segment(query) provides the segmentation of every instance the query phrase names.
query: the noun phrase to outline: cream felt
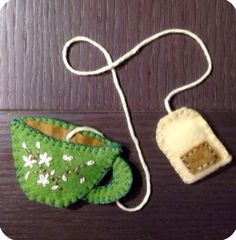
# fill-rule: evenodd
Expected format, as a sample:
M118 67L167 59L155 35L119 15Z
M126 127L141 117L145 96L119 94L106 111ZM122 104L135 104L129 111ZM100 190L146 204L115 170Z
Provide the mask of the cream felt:
M158 144L160 148L167 157L172 165L185 183L190 184L195 182L199 180L213 172L222 166L223 166L230 162L232 158L227 151L223 145L215 135L208 124L203 118L200 114L193 110L185 107L175 111L164 117L159 121L156 134L156 139ZM203 142L207 142L217 153L219 155L220 161L216 163L196 174L192 174L189 170L185 165L181 159L182 156Z

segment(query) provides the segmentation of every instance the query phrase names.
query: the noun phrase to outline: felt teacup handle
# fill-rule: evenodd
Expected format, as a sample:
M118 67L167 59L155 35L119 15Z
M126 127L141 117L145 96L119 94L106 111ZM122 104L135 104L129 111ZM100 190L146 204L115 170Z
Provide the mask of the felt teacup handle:
M118 157L113 164L112 169L113 176L111 180L107 185L94 187L86 196L84 199L85 200L91 203L96 204L108 204L116 201L123 197L130 189L132 182L132 173L130 168L126 161L124 160L120 157Z

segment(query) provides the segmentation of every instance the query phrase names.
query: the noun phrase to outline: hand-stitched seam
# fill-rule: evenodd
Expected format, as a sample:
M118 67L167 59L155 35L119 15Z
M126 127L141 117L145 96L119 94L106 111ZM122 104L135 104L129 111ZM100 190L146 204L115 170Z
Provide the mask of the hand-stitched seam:
M66 163L65 170L64 172L59 174L59 175L55 172L55 168L49 171L48 167L50 166L50 162L54 159L46 153L48 152L40 153L41 144L40 142L36 142L35 147L36 147L35 151L31 150L24 141L21 147L27 152L28 156L23 155L22 159L23 159L25 168L29 168L24 178L26 182L27 181L31 173L40 175L39 176L37 183L42 186L45 187L50 184L51 190L55 191L56 190L62 190L62 186L61 188L60 183L62 181L67 182L67 181L71 174L75 174L80 176L80 184L82 184L87 180L84 176L80 174L80 170L86 167L90 167L94 165L95 164L95 160L88 160L84 163L82 163L78 166L72 169L69 164L74 158L75 157L71 155L67 155L63 154L62 158ZM38 169L33 169L34 165L37 165Z
M59 199L47 199L43 197L32 192L32 188L25 186L25 182L22 178L23 175L18 172L17 171L17 176L20 183L20 185L25 194L27 195L30 200L34 200L42 203L46 203L52 206L61 207L67 207L67 206L76 202L79 200L83 199L86 194L93 189L93 186L89 187L87 187L87 190L82 196L78 197L77 194L72 195L70 199L61 198ZM105 168L102 172L100 177L97 178L95 182L100 182L103 177L109 169L110 168ZM65 204L65 200L66 202L68 204Z
M84 185L84 189L81 193L78 188L73 195L72 191L69 197L64 197L61 195L52 195L49 197L45 195L41 195L34 193L34 189L26 183L25 177L29 178L30 176L24 168L22 161L23 152L19 151L19 147L22 147L22 140L29 138L31 142L29 144L34 150L34 144L38 147L40 145L44 146L50 144L51 149L55 147L57 148L64 149L66 153L65 159L68 160L70 159L70 149L74 152L79 151L83 151L89 154L100 156L104 154L109 154L111 159L112 160L108 160L112 162L117 158L120 151L119 147L115 148L96 148L92 147L92 149L88 148L84 146L80 146L80 148L70 147L71 143L67 144L59 144L58 142L49 140L47 138L43 138L37 134L33 133L32 135L28 129L25 131L24 127L19 125L12 125L12 130L13 152L15 161L15 165L17 170L17 176L21 187L27 196L31 199L44 203L58 207L62 207L67 206L71 203L83 198L87 193L93 189L96 184L100 179L101 175L103 175L107 172L109 167L104 167L96 178L93 179L93 184L89 179L84 178L78 179L78 183L84 183L85 179L88 185ZM79 170L75 168L75 173ZM29 163L32 164L31 159L30 159ZM89 160L88 165L92 162ZM50 154L44 157L47 158ZM27 146L25 142L24 147ZM45 146L44 149L45 152ZM63 155L63 149L62 152ZM34 175L35 180L36 179ZM64 183L63 186L64 189Z
M93 152L94 153L101 151L121 151L121 145L115 142L110 141L101 136L98 135L94 133L83 132L83 134L87 134L92 137L97 136L95 137L102 138L99 140L104 140L104 142L108 143L107 145L103 146L89 146L71 142L69 143L65 141L59 140L57 140L51 137L41 133L37 130L30 127L22 121L22 119L17 118L12 121L12 126L19 129L20 127L21 131L22 131L26 132L28 136L32 136L36 137L41 141L46 141L46 140L53 143L53 144L63 146L69 149L76 149ZM33 117L32 117L29 119L38 119ZM55 120L50 119L51 123ZM54 121L59 122L59 119Z
M227 151L224 146L220 143L218 139L215 135L211 128L203 118L203 117L194 110L184 107L171 113L167 116L161 119L159 123L158 123L156 140L160 148L169 160L173 158L173 153L168 151L168 150L165 143L165 138L163 134L163 133L165 129L166 125L168 125L167 119L170 118L175 118L175 116L179 117L179 113L181 113L181 115L197 117L199 119L200 123L208 135L209 138L215 146L217 150L220 150L220 154L222 159L226 159L229 155ZM182 174L181 166L172 161L170 161L171 165L175 168L176 172L181 176ZM190 180L190 175L185 175L185 181Z
M91 203L96 204L107 204L113 202L118 199L119 199L129 192L130 189L133 181L131 171L131 170L128 164L126 164L124 168L123 166L124 176L126 172L130 174L131 174L130 177L125 179L126 180L126 187L124 190L123 188L118 191L115 196L102 196L102 194L100 190L105 190L109 188L117 179L116 172L113 172L113 176L112 181L108 184L104 186L99 186L97 187L93 190L94 192L92 196L91 193L87 193L89 194L89 198L85 197L85 200ZM113 162L113 167L119 168L119 165L123 164L121 163L118 157L114 163Z
M193 175L200 172L208 168L213 165L217 162L221 160L220 159L218 155L215 151L207 142L204 142L195 147L190 151L182 156L181 157L181 158L185 165ZM212 157L212 159L211 160L207 159L208 160L204 159L205 161L199 165L195 167L191 167L191 158L193 154L202 149L207 149L211 155Z

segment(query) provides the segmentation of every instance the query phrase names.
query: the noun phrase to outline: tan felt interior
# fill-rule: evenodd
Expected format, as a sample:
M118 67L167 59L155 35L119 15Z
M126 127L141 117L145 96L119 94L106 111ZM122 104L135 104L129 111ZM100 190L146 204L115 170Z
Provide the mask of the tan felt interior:
M204 142L199 145L195 147L184 155L181 158L184 163L189 170L192 174L196 174L206 169L220 161L220 159L218 155L214 149L206 142Z
M54 138L58 140L62 140L65 141L66 137L66 136L71 130L58 126L53 125L32 120L25 120L25 123L31 127L38 130L42 133L46 135ZM103 142L98 140L98 139L91 137L82 135L81 133L77 133L71 138L70 142L77 143L85 145L94 146L103 146L106 144Z

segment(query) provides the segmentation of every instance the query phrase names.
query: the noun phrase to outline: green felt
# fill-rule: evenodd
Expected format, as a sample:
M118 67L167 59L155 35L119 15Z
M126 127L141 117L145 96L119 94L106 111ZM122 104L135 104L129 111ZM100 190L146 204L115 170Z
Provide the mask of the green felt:
M89 131L84 131L80 133L97 139L105 144L104 146L90 146L58 140L46 135L35 129L27 125L24 121L29 119L40 122L48 123L52 125L60 126L67 129L73 129L77 126L59 120L35 117L22 117L13 119L11 125L13 154L19 182L23 190L29 199L57 207L66 207L80 199L86 199L92 203L110 203L115 201L124 196L128 191L132 182L132 175L128 165L125 161L119 158L121 151L121 146L117 143L111 141L104 137ZM115 175L109 185L102 187L96 187L109 169L113 169ZM45 162L40 165L40 155L47 153L46 157L52 157L48 167ZM30 161L34 161L32 168L29 166L25 166L25 162L23 156L27 157L32 154ZM38 183L41 174L49 181L43 187L42 183ZM73 156L73 160L66 162L63 158L64 155L69 156ZM52 190L53 186L59 186L57 190ZM41 145L39 149L36 147L36 143ZM66 175L66 181L64 181L63 175ZM25 177L30 170L28 178ZM92 161L92 165L87 164ZM52 171L56 172L53 175ZM24 143L24 147L21 145Z
M118 157L113 164L112 168L113 174L113 178L110 183L105 186L101 186L95 187L85 196L85 198L88 202L96 204L105 204L116 201L117 200L124 196L124 194L128 192L130 189L132 182L132 174L131 170L129 166L122 158Z

